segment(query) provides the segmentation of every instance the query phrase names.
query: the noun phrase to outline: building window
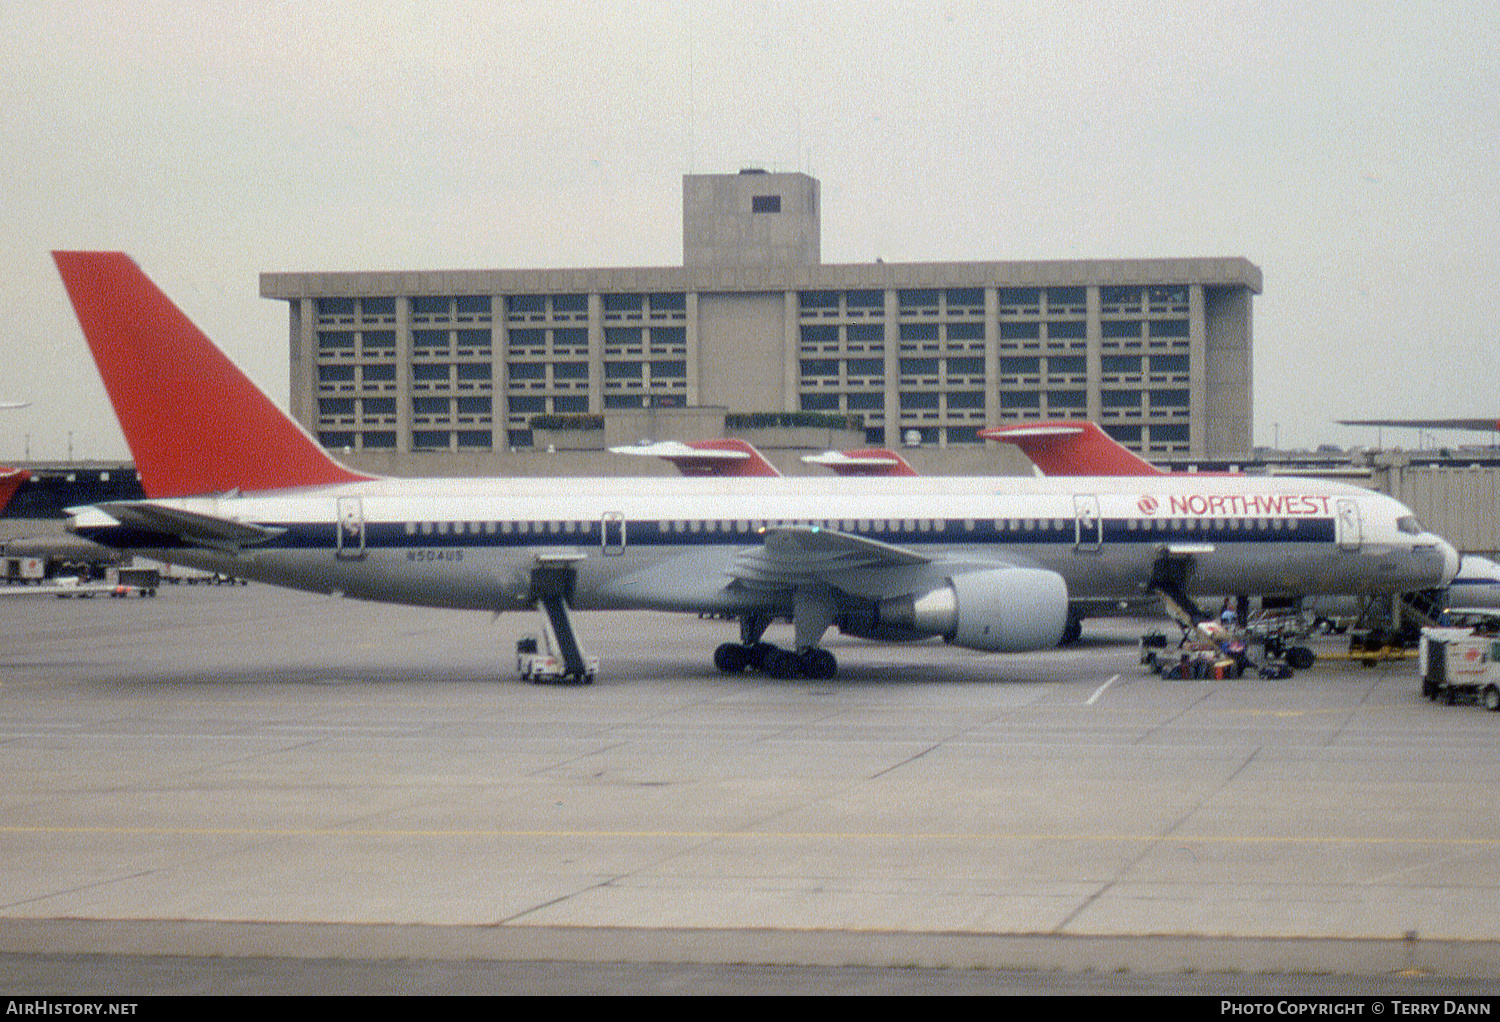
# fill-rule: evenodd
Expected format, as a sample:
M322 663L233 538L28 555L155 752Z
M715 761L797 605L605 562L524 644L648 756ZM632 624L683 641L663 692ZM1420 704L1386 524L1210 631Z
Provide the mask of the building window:
M604 309L608 312L640 312L642 308L642 295L637 293L627 294L608 293L603 296Z
M752 204L751 209L752 213L781 213L781 197L777 195L758 195L752 197Z

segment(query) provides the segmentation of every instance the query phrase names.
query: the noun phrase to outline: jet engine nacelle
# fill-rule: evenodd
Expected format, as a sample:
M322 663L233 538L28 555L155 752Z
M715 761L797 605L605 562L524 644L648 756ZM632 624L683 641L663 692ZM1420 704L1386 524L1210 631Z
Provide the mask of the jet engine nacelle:
M1054 571L1024 568L1009 568L958 574L945 585L922 596L881 601L878 619L883 626L905 627L924 635L941 635L949 644L987 651L1020 652L1054 647L1060 642L1068 623L1068 595L1065 580Z

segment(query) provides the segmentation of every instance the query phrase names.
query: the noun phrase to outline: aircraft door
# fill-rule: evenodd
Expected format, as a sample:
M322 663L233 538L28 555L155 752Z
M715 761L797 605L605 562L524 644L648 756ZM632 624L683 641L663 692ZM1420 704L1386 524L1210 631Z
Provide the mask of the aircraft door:
M336 557L341 560L362 560L365 556L365 524L362 507L362 499L358 497L341 497L336 499Z
M1336 538L1339 548L1345 550L1357 550L1362 544L1362 521L1358 503L1354 498L1342 497L1336 499Z
M603 555L619 555L624 552L626 544L626 524L623 514L616 512L605 512L601 519L601 546Z
M1075 550L1094 552L1101 550L1103 538L1103 524L1098 496L1090 494L1075 494L1073 499L1075 508Z

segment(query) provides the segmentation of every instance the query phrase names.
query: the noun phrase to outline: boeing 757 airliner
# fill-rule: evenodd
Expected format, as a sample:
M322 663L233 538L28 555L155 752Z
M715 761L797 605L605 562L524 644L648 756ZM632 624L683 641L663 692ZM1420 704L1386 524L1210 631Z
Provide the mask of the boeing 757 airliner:
M951 644L986 651L1033 651L1055 646L1067 626L1070 599L1130 598L1153 589L1180 595L1246 591L1289 594L1405 592L1444 585L1457 570L1457 552L1392 498L1347 485L1286 477L708 477L617 479L400 479L372 477L339 464L242 374L123 253L59 251L53 255L141 474L146 500L108 502L78 511L70 526L83 537L149 557L287 587L411 605L504 611L545 607L558 624L565 657L582 673L567 611L636 608L734 615L740 621L740 641L721 644L713 659L723 672L756 667L775 677L835 675L835 658L819 644L829 628L878 641L940 636ZM796 637L790 650L762 642L769 624L790 619Z

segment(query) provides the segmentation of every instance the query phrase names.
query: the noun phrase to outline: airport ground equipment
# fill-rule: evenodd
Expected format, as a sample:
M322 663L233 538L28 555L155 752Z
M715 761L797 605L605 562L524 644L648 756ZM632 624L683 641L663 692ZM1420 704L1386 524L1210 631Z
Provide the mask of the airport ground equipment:
M540 615L542 628L539 634L524 637L517 643L517 673L532 684L592 684L598 670L598 659L585 655L577 638L569 605L576 579L574 564L579 555L570 552L539 556L532 572L530 594L534 607Z
M1432 627L1423 629L1419 662L1422 694L1433 702L1441 699L1451 706L1459 701L1478 700L1487 710L1500 712L1500 637L1492 633L1479 633L1469 628Z
M592 684L598 671L599 658L579 654L578 662L571 666L558 649L555 633L551 626L550 616L541 608L546 625L539 633L524 636L516 642L517 674L530 684Z
M1291 677L1294 671L1310 668L1317 658L1310 647L1291 644L1284 635L1258 633L1252 629L1226 626L1223 622L1201 621L1191 625L1182 624L1183 634L1175 649L1170 649L1167 637L1158 631L1144 635L1141 640L1141 664L1164 678L1234 679L1253 671L1263 678L1280 679ZM1261 645L1262 655L1258 660L1251 658L1251 646Z

